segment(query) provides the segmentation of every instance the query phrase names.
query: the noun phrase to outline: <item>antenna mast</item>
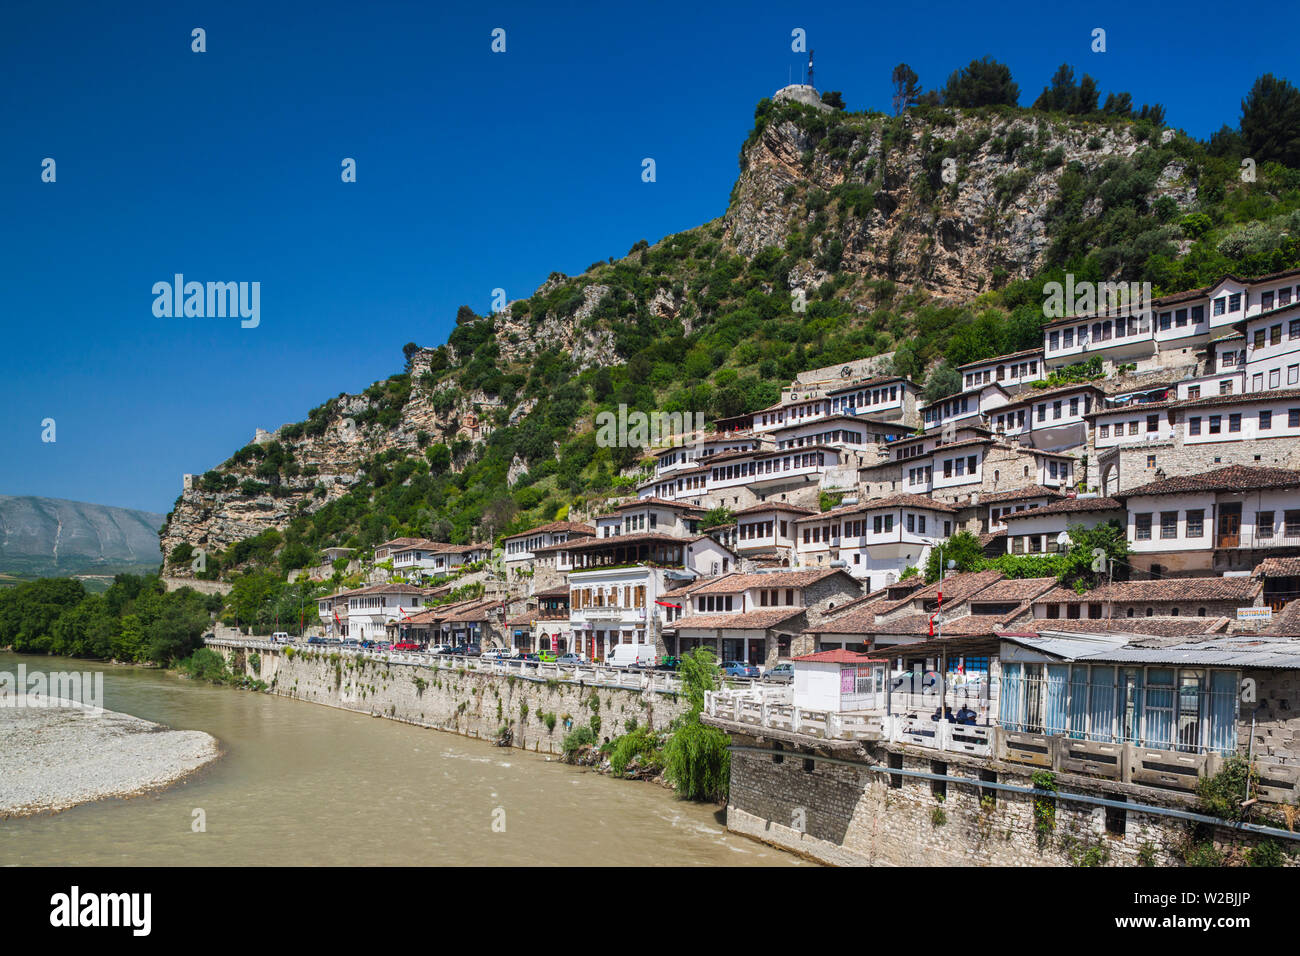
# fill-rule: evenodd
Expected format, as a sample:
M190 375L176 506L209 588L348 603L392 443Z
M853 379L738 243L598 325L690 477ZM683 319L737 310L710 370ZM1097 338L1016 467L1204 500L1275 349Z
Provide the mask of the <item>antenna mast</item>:
M807 70L807 84L810 86L814 86L814 52L816 51L810 49L809 54L809 58Z

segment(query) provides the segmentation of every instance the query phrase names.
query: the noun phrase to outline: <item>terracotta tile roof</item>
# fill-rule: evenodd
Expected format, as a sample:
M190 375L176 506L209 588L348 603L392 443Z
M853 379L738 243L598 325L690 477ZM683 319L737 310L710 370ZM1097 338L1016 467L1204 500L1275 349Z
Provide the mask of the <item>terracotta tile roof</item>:
M561 597L566 598L570 596L570 588L566 585L559 586L536 592L531 596L536 599L557 598Z
M554 546L548 546L548 549L561 549L584 552L645 543L666 543L686 545L706 537L701 535L684 536L676 536L660 532L646 532L635 534L585 538L577 541L570 541ZM589 570L585 568L577 570Z
M1286 604L1280 612L1275 614L1269 626L1262 633L1279 636L1294 637L1300 637L1300 600L1292 600Z
M842 575L849 580L853 580L844 569L834 568L794 571L784 571L758 574L732 573L712 581L696 590L703 594L736 593L753 588L803 588L835 575Z
M1125 511L1123 503L1111 497L1079 497L1075 498L1067 498L1036 508L1002 515L1000 520L1020 519L1047 515L1081 513L1103 511Z
M849 651L841 648L837 648L804 655L792 658L792 661L818 663L858 664L873 663L888 663L888 659L873 657L865 653Z
M1253 572L1253 576L1260 577L1281 577L1300 576L1300 557L1270 557L1259 563Z
M1033 404L1043 399L1080 391L1090 391L1103 396L1105 391L1097 384L1090 382L1082 383L1074 383L1042 389L1032 389L1028 392L1022 393L1014 400L999 409L1000 410L1023 404Z
M1198 399L1179 401L1170 404L1197 408L1227 405L1256 403L1265 404L1274 401L1300 399L1300 389L1275 389L1264 392L1247 392L1224 395L1214 395Z
M1038 347L978 360L970 362L957 366L958 370L996 363L1008 360L1021 358L1043 354L1044 348L1041 346Z
M744 613L725 613L691 614L663 626L665 631L687 628L721 628L766 629L804 614L805 608L797 605L773 608L764 608Z
M813 514L815 510L790 504L789 502L761 502L733 513L738 517L753 514L775 511L780 511L802 515Z
M980 495L979 505L1030 499L1038 497L1058 498L1062 497L1062 493L1058 490L1053 489L1040 485L1032 485L1027 487Z
M350 596L380 594L416 594L423 595L431 592L427 590L413 585L390 583L364 586L344 593Z
M594 536L596 532L592 526L577 522L567 521L556 521L541 525L510 535L505 536L507 540L542 533L569 532Z
M877 377L826 390L826 396L850 392L865 388L875 387L882 384L899 383L906 385L912 384L901 377L896 376L892 377Z
M989 570L987 571L958 573L946 576L942 583L945 604L948 605L968 599L990 585L1002 579L1003 575L999 571ZM936 600L940 585L938 581L913 592L906 597L896 601L882 601L880 606L875 609L878 616L889 613L916 601Z
M1300 471L1279 468L1233 465L1207 472L1190 475L1181 475L1149 483L1122 493L1118 497L1127 499L1137 496L1203 492L1236 491L1300 487Z
M898 507L908 507L948 513L954 513L960 510L957 506L939 501L927 496L903 493L849 505L843 505L825 512L809 514L796 519L796 523L812 523L825 519L833 519L847 515Z
M649 506L654 506L678 510L703 512L707 510L693 505L655 497L643 497L624 501L614 506L614 513L638 507Z
M1220 633L1225 632L1230 623L1230 619L1221 617L1181 617L1172 617L1089 619L1035 619L1032 623L1033 630L1039 633L1056 631L1067 632L1098 633L1114 632L1142 634L1163 637L1180 637L1190 635Z
M1053 577L1037 577L1033 578L1005 578L993 583L970 596L969 601L973 603L995 602L1002 603L1013 601L1020 602L1029 601L1057 587L1057 579Z
M667 591L661 592L660 597L664 598L685 596L693 593L697 590L705 585L717 580L717 578L709 577L704 577Z
M1132 581L1103 584L1081 594L1068 587L1058 587L1039 598L1039 603L1072 603L1145 602L1227 601L1251 602L1262 590L1262 580L1252 577L1187 577Z

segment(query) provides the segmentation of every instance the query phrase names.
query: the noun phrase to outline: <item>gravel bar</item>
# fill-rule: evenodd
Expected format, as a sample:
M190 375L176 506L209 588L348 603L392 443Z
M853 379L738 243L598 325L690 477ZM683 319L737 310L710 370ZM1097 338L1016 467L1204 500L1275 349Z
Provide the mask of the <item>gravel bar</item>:
M60 810L102 798L128 796L168 786L220 756L217 739L201 731L177 731L130 715L104 710L92 712L76 707L0 707L0 818Z

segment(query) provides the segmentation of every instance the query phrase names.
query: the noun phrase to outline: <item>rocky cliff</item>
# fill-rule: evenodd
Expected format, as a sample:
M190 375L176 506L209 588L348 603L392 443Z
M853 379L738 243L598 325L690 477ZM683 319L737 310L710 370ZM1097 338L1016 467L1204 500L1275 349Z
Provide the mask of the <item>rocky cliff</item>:
M722 218L652 245L638 241L625 258L595 265L580 277L552 274L536 293L487 318L463 308L446 346L407 349L406 371L357 395L343 395L312 411L308 421L265 432L225 463L188 481L161 535L174 574L188 574L191 551L224 552L227 571L249 556L231 548L269 529L299 529L304 548L314 549L362 530L361 539L380 540L400 529L429 535L428 514L451 515L459 538L482 540L512 519L550 521L584 488L601 495L614 489L609 478L633 468L635 459L568 443L590 432L590 414L600 402L704 404L711 418L759 406L802 368L884 354L906 341L923 366L938 360L944 337L978 308L987 317L988 293L1060 263L1071 250L1059 245L1105 219L1107 237L1122 234L1134 221L1151 222L1152 248L1177 254L1177 230L1160 224L1196 203L1198 166L1186 160L1187 138L1129 122L1102 123L1014 109L917 111L898 117L830 111L763 100L740 158L741 172ZM398 509L421 520L368 511L377 488L422 481ZM439 474L458 473L488 452L493 464L467 483L428 485ZM536 495L483 517L486 505L539 478ZM948 307L920 338L913 333L912 311L936 303ZM821 299L807 315L790 312L791 294L802 290ZM570 447L582 452L579 478L565 472ZM1104 264L1112 272L1128 265L1122 248ZM336 503L325 521L302 521ZM1159 222L1149 211L1163 201Z

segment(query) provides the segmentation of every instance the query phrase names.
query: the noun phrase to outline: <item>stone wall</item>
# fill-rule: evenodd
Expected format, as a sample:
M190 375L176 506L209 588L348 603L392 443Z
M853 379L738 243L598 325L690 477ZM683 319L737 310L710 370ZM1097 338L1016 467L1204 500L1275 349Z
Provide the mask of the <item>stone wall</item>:
M733 752L727 828L825 862L842 865L967 866L1177 865L1177 851L1189 833L1190 823L1155 814L1056 800L1052 826L1040 827L1030 795L979 787L982 771L994 782L1032 788L1031 771L988 770L989 763L953 756L947 762L899 749L873 748L866 756L835 764L785 745L777 764L774 753ZM968 778L972 783L938 782L868 769L870 765ZM1219 827L1204 827L1195 836L1197 842L1212 838L1220 847L1253 839ZM1058 790L1117 799L1125 796L1088 787L1057 777ZM732 741L739 746L771 746L754 738L736 735Z
M372 658L296 648L248 650L214 646L235 672L262 680L272 693L378 717L384 717L472 737L495 740L504 726L512 730L512 746L543 753L561 754L563 739L571 727L589 723L595 714L601 718L599 741L624 734L627 720L635 719L641 726L665 727L686 709L685 700L674 694L519 676L386 663ZM546 725L547 714L556 715L553 729Z

